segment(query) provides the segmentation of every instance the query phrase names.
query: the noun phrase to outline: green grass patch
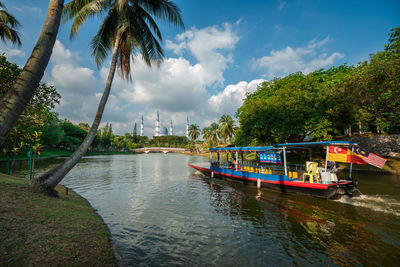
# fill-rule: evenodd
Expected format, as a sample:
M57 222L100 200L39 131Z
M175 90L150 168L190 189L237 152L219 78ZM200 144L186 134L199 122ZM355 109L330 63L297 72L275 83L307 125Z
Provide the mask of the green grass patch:
M27 180L13 177L0 173L0 266L109 266L116 266L117 262L110 241L110 235L105 225L92 208L84 199L70 191L66 196L64 187L57 187L60 197L58 198L49 197L33 191Z

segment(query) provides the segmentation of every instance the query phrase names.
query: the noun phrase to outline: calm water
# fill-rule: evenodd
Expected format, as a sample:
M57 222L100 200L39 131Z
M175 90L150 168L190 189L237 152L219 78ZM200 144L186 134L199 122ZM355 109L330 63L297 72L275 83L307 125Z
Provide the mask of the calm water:
M283 194L265 189L259 191L254 187L203 176L187 166L188 163L203 162L207 158L173 154L159 154L121 155L86 157L74 168L62 182L86 198L104 219L111 231L113 241L124 265L197 265L243 266L290 265L308 266L313 265L339 266L344 265L395 266L400 264L400 176L359 173L355 175L359 181L359 188L363 195L350 199L331 201L305 196ZM42 172L61 160L54 160L38 165L38 172ZM18 176L26 176L25 166L16 166L17 170L14 174Z

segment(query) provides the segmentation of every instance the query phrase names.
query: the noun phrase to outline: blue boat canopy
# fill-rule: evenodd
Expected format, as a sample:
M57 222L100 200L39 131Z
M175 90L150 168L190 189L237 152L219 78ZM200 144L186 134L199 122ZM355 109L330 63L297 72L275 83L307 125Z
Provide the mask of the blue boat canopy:
M345 141L323 141L321 142L310 142L294 143L276 144L271 146L249 147L220 147L210 148L209 150L213 152L219 152L223 151L228 152L244 151L251 152L258 152L271 150L275 150L284 148L293 149L305 149L314 147L331 146L342 146L346 147L351 146L356 146L357 144L358 143L354 143Z

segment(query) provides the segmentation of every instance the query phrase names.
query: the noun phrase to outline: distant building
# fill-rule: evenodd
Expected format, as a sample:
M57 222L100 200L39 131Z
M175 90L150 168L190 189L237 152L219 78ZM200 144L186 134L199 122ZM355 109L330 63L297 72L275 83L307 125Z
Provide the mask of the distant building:
M189 118L187 117L186 132L186 136L189 140Z
M140 132L140 136L143 136L144 128L144 121L143 116L142 114L141 123Z

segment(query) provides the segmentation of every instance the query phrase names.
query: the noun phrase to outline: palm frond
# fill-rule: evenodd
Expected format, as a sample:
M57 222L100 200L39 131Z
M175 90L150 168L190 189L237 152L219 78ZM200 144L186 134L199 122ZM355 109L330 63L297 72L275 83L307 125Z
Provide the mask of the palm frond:
M0 38L2 41L6 41L8 40L12 42L14 44L18 44L16 45L21 46L21 41L19 35L19 34L16 30L12 29L1 23L0 24Z
M158 18L173 24L178 27L184 29L184 25L179 7L175 5L172 1L166 0L129 0L133 4L138 4L148 11L151 14Z
M152 30L159 40L161 43L162 41L162 35L157 24L151 15L144 9L141 6L137 5L135 7L135 12L137 12L137 15L143 18L148 25L151 30Z
M6 24L10 27L17 28L21 26L19 22L14 16L10 14L5 10L0 10L0 24L1 22L5 24Z
M0 7L4 10L0 10L0 39L3 41L10 41L14 44L21 45L21 42L18 31L16 29L21 26L20 25L20 24L16 18L7 12L5 7L0 1Z
M77 0L67 4L71 4L74 2L78 2L76 5L70 8L68 7L64 8L63 13L63 22L69 19L74 18L73 23L71 27L70 36L71 40L75 36L80 28L86 20L94 16L100 16L104 15L109 8L111 4L110 0Z
M110 10L109 14L105 18L100 27L98 31L91 41L92 55L96 62L98 69L102 64L107 56L109 51L112 49L114 36L117 28L117 23L118 19L114 11L115 10Z
M132 6L129 11L130 11L128 16L130 28L131 36L134 40L132 44L138 45L142 55L143 60L145 61L148 66L151 66L152 61L154 61L158 64L161 63L164 56L163 50L159 42L150 29L146 22L141 15L141 11L137 12L135 11L140 10L137 6Z

